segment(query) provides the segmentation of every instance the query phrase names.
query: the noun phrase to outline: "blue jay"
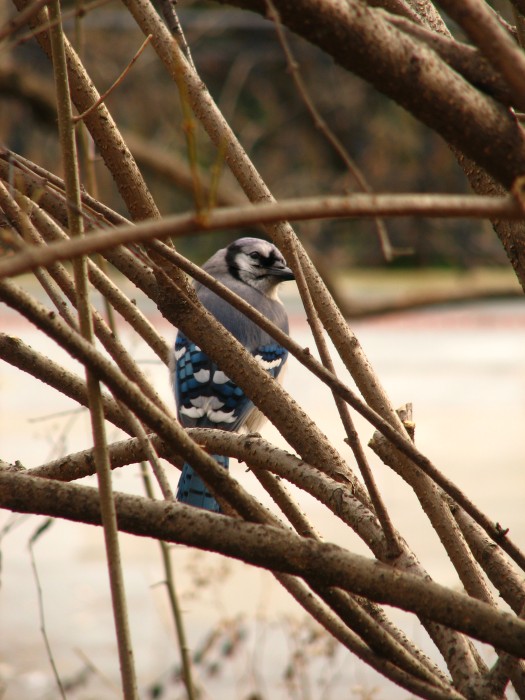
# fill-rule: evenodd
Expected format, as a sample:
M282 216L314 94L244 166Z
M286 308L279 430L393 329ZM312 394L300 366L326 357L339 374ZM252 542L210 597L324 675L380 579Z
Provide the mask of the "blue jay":
M177 404L179 422L186 427L214 428L230 431L240 431L243 427L253 432L264 420L264 416L238 386L195 344L179 331L176 339L172 375L173 387ZM280 282L295 279L279 250L272 244L262 239L245 237L237 240L214 254L203 266L204 270L240 296L284 331L288 333L288 321L285 309L277 294L277 288ZM279 377L289 353L242 313L201 284L195 283L196 293L202 304L260 363L275 378ZM220 512L220 506L190 465L185 462L178 485L177 500L215 512ZM229 457L213 455L214 459L226 469L229 465Z

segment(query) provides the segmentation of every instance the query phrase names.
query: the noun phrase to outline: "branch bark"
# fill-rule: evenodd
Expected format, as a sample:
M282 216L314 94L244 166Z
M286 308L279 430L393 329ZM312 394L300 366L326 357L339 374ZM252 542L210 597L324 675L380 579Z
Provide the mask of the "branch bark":
M141 497L115 493L115 500L120 530L130 533L215 551L254 565L319 581L323 585L337 587L382 603L399 607L463 632L521 658L525 655L525 623L508 613L496 611L486 604L436 584L349 552L336 545L314 541L271 526L249 523L201 511L185 505L153 501ZM99 495L95 488L61 483L0 470L0 502L3 507L19 512L32 512L96 525L100 524Z
M511 112L481 93L455 72L432 51L396 28L386 20L385 13L355 0L299 0L280 0L275 3L283 22L288 28L322 49L342 66L363 78L390 97L439 134L449 143L483 168L506 187L510 187L516 178L524 172L525 154L525 137ZM232 4L265 15L265 0L235 0Z
M121 136L114 121L105 105L101 104L97 109L86 117L85 123L115 181L121 195L133 218L139 219L158 218L160 214L128 148ZM83 113L99 100L100 96L94 85L87 75L82 63L71 45L66 38L65 45L69 81L72 99L78 111ZM29 23L33 29L48 23L48 12L44 9L32 16ZM47 56L51 57L51 49L47 33L36 33L36 39ZM30 0L13 0L18 10L22 11L31 5Z

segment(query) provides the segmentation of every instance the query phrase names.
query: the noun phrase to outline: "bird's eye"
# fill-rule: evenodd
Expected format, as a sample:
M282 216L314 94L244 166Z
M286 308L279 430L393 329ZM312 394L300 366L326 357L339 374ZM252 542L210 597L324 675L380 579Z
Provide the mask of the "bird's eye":
M260 254L256 252L253 252L249 254L249 257L254 260L259 261L261 258Z

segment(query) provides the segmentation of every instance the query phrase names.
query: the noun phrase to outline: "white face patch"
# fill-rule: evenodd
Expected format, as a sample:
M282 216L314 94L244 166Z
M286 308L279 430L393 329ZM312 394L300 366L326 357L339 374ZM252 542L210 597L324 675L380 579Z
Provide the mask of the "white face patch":
M270 259L274 262L280 261L284 265L286 264L276 249L271 243L261 240L257 240L255 245L251 245L246 248L241 248L235 257L235 264L240 279L247 284L273 299L277 299L277 288L279 281L278 277L274 277L271 273L272 267L266 268L266 263L270 264ZM261 257L251 258L251 254L257 254Z
M216 370L213 375L213 383L218 384L224 384L231 380L230 379L225 373L219 370Z
M259 363L265 370L269 370L280 366L282 362L282 358L278 358L272 361L265 361L261 355L255 355L255 358Z
M186 347L182 347L177 350L175 350L174 355L174 356L176 360L177 361L183 357L186 353L187 350Z

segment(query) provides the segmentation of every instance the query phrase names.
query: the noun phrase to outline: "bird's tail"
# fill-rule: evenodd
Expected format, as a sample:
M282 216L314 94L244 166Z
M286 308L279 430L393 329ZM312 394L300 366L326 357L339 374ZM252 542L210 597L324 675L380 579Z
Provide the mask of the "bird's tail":
M179 480L177 492L177 500L184 503L218 513L221 512L220 507L218 503L199 476L189 464L185 463ZM227 469L229 465L229 458L226 456L216 455L212 455L219 465Z

